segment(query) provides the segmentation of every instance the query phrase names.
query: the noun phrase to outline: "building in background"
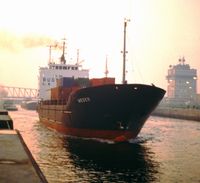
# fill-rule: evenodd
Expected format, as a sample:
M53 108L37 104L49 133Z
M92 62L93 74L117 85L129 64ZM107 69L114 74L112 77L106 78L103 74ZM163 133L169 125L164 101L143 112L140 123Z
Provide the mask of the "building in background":
M176 65L170 65L168 71L168 73L166 77L167 81L168 81L167 94L166 102L171 105L191 105L195 104L197 97L197 70L195 69L190 68L190 65L185 63L185 59L184 57L179 59L179 63Z

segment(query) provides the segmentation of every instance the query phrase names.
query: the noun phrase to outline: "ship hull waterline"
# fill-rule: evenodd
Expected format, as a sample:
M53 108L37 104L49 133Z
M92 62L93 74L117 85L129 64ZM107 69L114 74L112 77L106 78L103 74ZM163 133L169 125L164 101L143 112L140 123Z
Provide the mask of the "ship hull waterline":
M73 128L67 127L63 127L63 126L60 122L60 124L53 122L52 124L51 121L48 119L43 118L39 120L43 123L43 124L49 128L57 131L63 134L76 137L92 139L97 139L110 140L116 142L129 141L127 140L134 139L137 135L137 133L132 131L113 130L109 130L85 129Z
M159 88L153 86L137 84L128 84L126 85L106 85L102 86L85 88L73 93L69 98L67 104L52 104L52 101L45 103L40 103L38 106L38 110L40 121L48 127L56 130L64 134L78 137L103 139L115 141L127 141L136 138L150 114L157 106L165 94L165 91Z

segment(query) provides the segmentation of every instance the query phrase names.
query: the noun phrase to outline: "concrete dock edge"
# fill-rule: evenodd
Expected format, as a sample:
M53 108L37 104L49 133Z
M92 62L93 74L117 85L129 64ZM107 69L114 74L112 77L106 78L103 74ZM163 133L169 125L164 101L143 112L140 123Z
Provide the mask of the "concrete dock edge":
M47 181L41 170L31 153L18 130L0 130L0 182L3 183L23 183L47 183Z

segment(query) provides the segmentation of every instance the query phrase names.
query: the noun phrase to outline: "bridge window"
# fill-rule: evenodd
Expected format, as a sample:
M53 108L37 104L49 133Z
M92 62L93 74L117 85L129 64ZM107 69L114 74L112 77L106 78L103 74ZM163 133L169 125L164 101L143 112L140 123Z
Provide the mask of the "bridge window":
M46 80L45 76L44 78L43 76L43 82L47 81Z
M58 69L58 66L56 66L56 69Z
M63 70L67 70L67 67L65 66L63 66Z

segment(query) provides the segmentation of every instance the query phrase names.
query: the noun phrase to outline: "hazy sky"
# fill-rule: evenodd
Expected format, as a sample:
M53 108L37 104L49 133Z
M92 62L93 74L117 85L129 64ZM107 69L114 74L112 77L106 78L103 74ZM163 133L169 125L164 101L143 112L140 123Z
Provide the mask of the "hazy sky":
M200 0L50 0L7 0L1 1L0 12L0 85L24 87L37 88L38 74L39 66L45 66L48 61L48 44L55 40L61 40L64 36L67 40L68 52L68 57L70 62L76 59L76 49L80 49L80 59L86 60L81 64L90 70L90 77L99 77L104 76L106 55L108 55L108 62L109 76L117 78L117 82L121 82L122 53L120 53L123 48L123 22L125 17L130 18L127 29L127 78L129 82L143 83L148 84L152 83L165 89L167 85L166 76L169 65L174 65L178 63L179 57L185 57L187 63L193 68L198 69L198 77L200 73ZM199 79L198 86L200 86Z

